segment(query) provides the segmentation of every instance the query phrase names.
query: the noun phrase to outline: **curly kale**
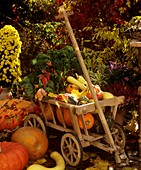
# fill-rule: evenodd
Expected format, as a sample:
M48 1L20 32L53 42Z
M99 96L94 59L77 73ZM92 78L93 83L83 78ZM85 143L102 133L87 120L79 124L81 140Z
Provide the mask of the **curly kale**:
M27 97L32 98L34 97L34 95L39 88L44 88L46 92L50 92L59 93L64 91L65 89L65 78L67 75L74 74L76 73L81 75L82 74L82 70L80 65L76 54L72 46L65 46L65 47L59 50L49 50L48 49L47 54L39 54L33 59L31 61L32 72L28 75L24 77L21 83L21 87L25 90L24 92ZM85 60L85 57L83 53L82 54L82 55Z
M31 66L34 70L38 71L47 70L49 71L47 63L51 62L50 56L49 56L46 54L38 54L35 58L31 60Z
M68 72L72 71L78 73L78 74L82 74L82 70L77 57L76 53L73 48L74 47L69 46L65 46L65 47L59 50L49 50L47 53L50 57L53 64L54 69L58 72ZM82 54L82 55L85 60L85 57L83 53Z

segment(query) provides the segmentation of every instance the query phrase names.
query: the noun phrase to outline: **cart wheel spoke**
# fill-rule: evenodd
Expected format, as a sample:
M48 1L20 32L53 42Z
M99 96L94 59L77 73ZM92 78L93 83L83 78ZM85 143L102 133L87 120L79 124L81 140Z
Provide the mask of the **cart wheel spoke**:
M78 151L77 148L75 148L73 149L74 153L77 153L78 155Z
M72 145L75 149L77 147L75 143L76 142L72 143Z
M77 159L78 152L77 154L75 153L69 153L68 152L67 157L70 158L70 161L73 162Z
M36 119L32 118L31 119L33 126L34 127L36 127Z
M126 137L124 131L121 126L116 123L115 123L114 127L116 131L117 132L113 134L113 138L118 150L121 150L125 148L126 142Z
M72 154L75 159L77 159L78 151L74 151L73 154Z
M27 121L28 125L33 127L34 126L31 120L29 120Z
M81 162L82 158L82 147L80 142L78 138L75 134L71 133L67 133L65 134L64 134L61 140L61 151L64 158L69 165L74 166L78 165Z
M69 141L66 139L65 138L64 143L66 146L67 148L69 144Z

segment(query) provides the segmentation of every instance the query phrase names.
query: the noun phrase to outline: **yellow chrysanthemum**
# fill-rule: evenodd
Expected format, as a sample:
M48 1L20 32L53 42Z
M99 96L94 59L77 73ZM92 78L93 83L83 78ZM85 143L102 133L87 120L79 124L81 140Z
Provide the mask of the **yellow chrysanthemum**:
M0 81L4 81L8 83L11 82L19 81L21 80L20 75L21 77L21 66L19 58L19 54L21 53L21 47L22 43L20 40L20 38L18 32L13 26L9 25L5 25L0 31L0 54L1 58L0 59Z
M4 68L3 71L4 74L8 73L7 72L7 68Z

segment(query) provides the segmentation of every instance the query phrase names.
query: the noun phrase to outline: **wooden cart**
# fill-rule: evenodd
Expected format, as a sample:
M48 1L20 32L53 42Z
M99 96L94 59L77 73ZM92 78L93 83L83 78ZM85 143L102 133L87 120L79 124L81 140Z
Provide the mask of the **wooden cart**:
M117 124L115 124L113 128L110 131L112 137L114 141L114 145L115 147L112 146L106 134L98 134L87 129L86 126L84 119L84 114L88 113L89 112L93 114L95 114L95 110L96 108L94 104L95 103L90 103L78 106L77 105L67 104L65 102L61 102L53 99L48 99L50 100L46 100L39 102L39 104L41 109L41 113L38 116L34 113L27 116L24 122L24 126L32 126L40 128L46 133L46 127L50 127L57 130L64 132L63 134L64 134L61 139L61 151L64 158L67 163L72 166L77 166L81 161L83 154L83 147L86 147L92 145L103 150L115 155L115 159L117 163L121 162L120 156L124 151L126 140L124 132L121 127ZM111 99L99 101L101 107L103 108L110 107L111 113L112 111L113 118L115 118L118 105L124 102L124 98L125 97L121 96L119 97L115 97ZM69 109L70 113L70 117L72 121L72 127L68 127L64 119L63 114L61 109L59 111L62 122L62 124L60 124L57 118L56 113L56 107L60 108L65 108ZM49 108L53 118L52 120L48 120L45 111L45 107ZM78 115L82 117L83 129L80 128L78 122Z
M92 145L108 152L114 154L116 162L120 164L121 160L120 153L124 152L125 142L125 137L124 133L122 129L119 125L115 124L115 125L111 130L109 127L104 115L103 108L108 106L111 107L111 111L113 114L113 118L115 118L118 105L124 102L124 97L122 96L106 100L98 101L96 94L94 90L87 70L80 52L79 47L76 40L68 18L64 6L61 6L59 10L59 15L55 18L64 18L66 26L76 53L83 72L85 78L87 82L92 95L95 102L79 106L68 104L55 100L50 99L46 101L39 102L42 111L41 114L41 118L34 114L30 114L25 120L24 124L25 126L29 125L34 126L40 126L45 132L45 126L47 126L63 132L65 132L61 140L61 151L64 158L69 165L73 166L77 166L81 162L82 156L82 148ZM100 135L95 133L90 132L86 127L84 120L84 114L89 112L94 113L95 109L96 110L104 130L104 135ZM70 111L70 115L72 122L72 128L67 127L61 111L59 112L62 119L63 124L61 126L58 122L53 108L57 106L68 108ZM52 121L48 121L44 112L44 106L47 105L49 106L52 113L53 119ZM79 115L82 117L84 130L79 128L77 116Z

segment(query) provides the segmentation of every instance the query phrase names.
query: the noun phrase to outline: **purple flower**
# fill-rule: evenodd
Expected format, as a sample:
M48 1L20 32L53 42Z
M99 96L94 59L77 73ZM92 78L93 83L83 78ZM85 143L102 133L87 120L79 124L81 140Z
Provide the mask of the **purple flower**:
M129 81L129 78L127 77L124 78L125 81Z
M109 61L110 64L109 67L110 70L117 69L118 67L118 66L117 62Z

